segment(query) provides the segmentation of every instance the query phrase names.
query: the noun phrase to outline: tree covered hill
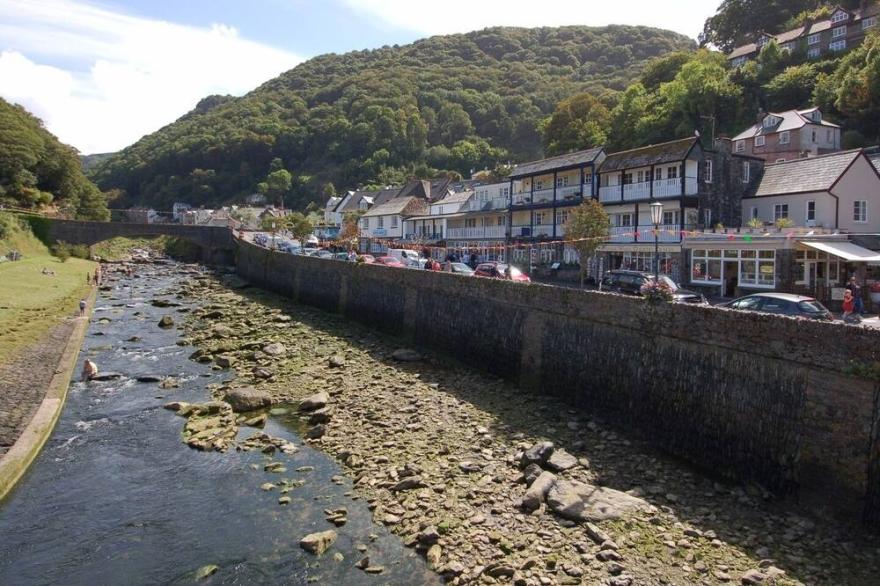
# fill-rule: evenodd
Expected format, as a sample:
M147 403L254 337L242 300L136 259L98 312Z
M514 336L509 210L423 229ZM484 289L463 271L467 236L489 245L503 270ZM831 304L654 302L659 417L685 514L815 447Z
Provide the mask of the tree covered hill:
M109 218L105 196L83 173L77 151L61 142L43 127L42 121L19 106L0 98L0 203L17 207L36 208L51 205L70 216L86 219L104 220Z
M124 190L124 203L144 203L163 208L178 200L199 204L217 204L266 188L266 175L283 167L294 175L286 204L298 207L320 198L325 185L384 184L443 171L462 173L503 163L540 157L543 153L542 132L544 122L559 102L575 94L591 93L611 106L615 95L637 79L649 60L671 52L694 50L695 43L681 34L645 27L613 26L598 28L571 26L556 28L493 28L471 33L432 37L407 45L316 57L268 82L242 98L211 96L201 101L192 112L98 164L91 173L102 188Z

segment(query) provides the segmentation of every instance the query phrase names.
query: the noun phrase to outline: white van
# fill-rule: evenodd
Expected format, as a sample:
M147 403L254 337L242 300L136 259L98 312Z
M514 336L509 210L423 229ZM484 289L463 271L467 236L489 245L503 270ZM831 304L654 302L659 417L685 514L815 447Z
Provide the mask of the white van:
M388 249L387 254L388 256L396 258L403 264L408 267L418 267L419 254L416 251L403 249Z

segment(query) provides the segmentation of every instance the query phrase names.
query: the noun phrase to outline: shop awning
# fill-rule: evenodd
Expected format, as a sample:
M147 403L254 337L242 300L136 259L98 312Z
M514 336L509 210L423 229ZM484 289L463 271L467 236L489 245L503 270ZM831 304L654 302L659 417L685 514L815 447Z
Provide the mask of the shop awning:
M829 242L801 241L801 244L820 251L825 252L852 262L857 262L880 263L880 252L867 249L850 242Z

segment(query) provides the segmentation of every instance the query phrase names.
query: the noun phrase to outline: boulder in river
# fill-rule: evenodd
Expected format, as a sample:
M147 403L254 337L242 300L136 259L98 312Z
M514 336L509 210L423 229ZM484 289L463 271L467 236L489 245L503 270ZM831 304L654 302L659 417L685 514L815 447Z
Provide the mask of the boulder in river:
M299 406L300 411L312 411L321 409L325 407L329 401L329 397L328 393L321 391L302 400Z
M644 500L610 488L597 486L575 481L556 480L550 488L546 497L548 507L563 518L573 521L580 522L588 521L593 522L617 519L627 514L650 509L650 505Z
M233 410L237 412L244 412L269 407L272 403L272 398L267 392L258 390L253 387L239 387L228 390L225 396L225 401L231 405Z
M336 540L338 536L335 530L329 530L310 534L301 539L300 544L301 548L315 555L320 555L328 549Z
M267 345L262 348L262 352L270 356L278 356L286 352L286 349L284 345L276 342L277 343L271 343Z
M175 323L173 319L170 315L164 315L158 322L159 327L164 328L169 328L174 327Z
M544 441L535 444L523 452L520 462L520 467L526 467L530 464L538 464L539 466L543 466L551 456L554 450L554 444L549 441Z
M114 380L122 378L123 374L116 372L103 372L90 376L90 380L97 381L105 381Z
M524 496L522 500L522 508L528 511L533 511L539 509L544 502L546 496L552 486L553 486L557 479L555 475L549 472L544 471L534 480Z
M137 382L148 383L157 383L163 381L164 377L157 375L146 374L144 375L140 375L136 377Z
M392 353L392 358L397 361L402 362L416 362L422 360L422 356L414 350L405 348L400 349L396 350Z

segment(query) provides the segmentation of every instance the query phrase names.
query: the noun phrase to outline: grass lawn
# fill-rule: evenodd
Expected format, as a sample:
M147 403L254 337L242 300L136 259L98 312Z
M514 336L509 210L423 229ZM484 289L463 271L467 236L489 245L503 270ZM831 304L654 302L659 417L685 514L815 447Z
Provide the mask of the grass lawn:
M47 249L28 233L17 233L11 238L0 240L0 254L4 254L13 247L25 254L22 261L0 263L0 363L5 362L8 357L21 348L37 342L47 332L64 318L78 312L78 301L87 294L86 273L94 273L95 263L73 257L63 263L50 255ZM55 272L55 276L45 275L40 272L44 268Z

